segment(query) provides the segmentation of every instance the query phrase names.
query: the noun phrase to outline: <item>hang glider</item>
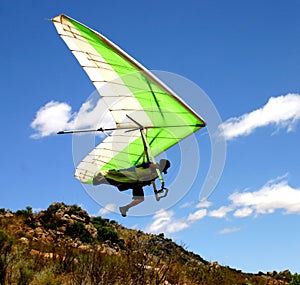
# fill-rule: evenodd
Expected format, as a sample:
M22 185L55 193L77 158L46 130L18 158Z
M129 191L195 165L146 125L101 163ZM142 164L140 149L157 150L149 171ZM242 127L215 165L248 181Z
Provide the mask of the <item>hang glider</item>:
M110 131L109 135L84 158L76 168L75 177L82 182L91 184L96 171L124 169L141 163L148 160L155 161L155 157L162 153L182 140L205 126L204 120L189 106L167 86L152 73L108 39L99 33L65 15L59 15L52 19L58 33L76 58L102 97L114 121L114 126L101 126L94 130L85 130L65 131L59 133L70 133L96 131Z

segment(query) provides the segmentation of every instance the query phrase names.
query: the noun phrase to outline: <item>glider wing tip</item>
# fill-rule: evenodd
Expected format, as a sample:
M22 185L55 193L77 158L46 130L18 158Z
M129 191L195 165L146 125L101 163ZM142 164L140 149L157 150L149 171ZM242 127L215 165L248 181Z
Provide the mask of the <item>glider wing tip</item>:
M61 18L64 17L68 17L64 14L59 14L50 19L54 22L61 22Z
M206 122L202 121L204 122L196 124L196 127L200 127L201 128L206 126Z

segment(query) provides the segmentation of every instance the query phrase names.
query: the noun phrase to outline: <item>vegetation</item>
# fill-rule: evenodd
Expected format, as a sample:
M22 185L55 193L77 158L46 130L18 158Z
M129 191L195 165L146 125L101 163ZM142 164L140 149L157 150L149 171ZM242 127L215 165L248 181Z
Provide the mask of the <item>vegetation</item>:
M283 272L279 272L251 274L243 273L228 267L221 266L216 262L207 262L199 256L186 250L169 239L165 238L163 234L157 235L146 234L141 231L129 230L114 222L98 217L89 217L87 213L76 205L69 206L62 203L54 203L46 210L36 214L28 207L13 214L8 210L0 209L0 285L5 284L55 285L64 284L155 284L203 284L207 285L248 284L266 285L271 284L281 284L300 285L300 275L291 273L287 270Z
M292 277L291 275L291 282L288 284L293 285L300 285L300 274L295 273Z

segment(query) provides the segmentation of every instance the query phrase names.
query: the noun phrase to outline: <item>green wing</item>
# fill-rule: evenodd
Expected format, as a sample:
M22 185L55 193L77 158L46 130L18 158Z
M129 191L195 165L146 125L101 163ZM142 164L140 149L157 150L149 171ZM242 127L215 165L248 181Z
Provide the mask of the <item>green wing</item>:
M127 117L129 116L145 128L146 136L153 155L156 156L206 125L203 119L197 114L170 89L153 74L109 40L102 35L65 15L60 15L52 19L59 34L77 59L99 92L106 104L115 122L116 129L83 159L76 168L75 177L85 183L90 183L96 171L103 170L126 168L141 163L144 156L144 146L139 129L135 123Z

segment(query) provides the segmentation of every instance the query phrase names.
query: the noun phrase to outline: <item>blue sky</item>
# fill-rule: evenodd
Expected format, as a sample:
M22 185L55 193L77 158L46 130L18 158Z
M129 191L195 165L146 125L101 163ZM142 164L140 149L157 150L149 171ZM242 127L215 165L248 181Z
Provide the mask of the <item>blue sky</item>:
M289 269L293 272L299 272L300 235L299 231L300 195L299 137L300 101L300 20L298 16L300 5L298 1L162 1L126 1L14 1L2 0L0 6L0 20L2 24L1 59L2 134L0 143L2 151L0 207L16 210L30 205L35 209L45 209L53 201L62 201L69 204L79 204L91 214L101 214L128 227L141 229L150 232L163 233L208 260L249 272ZM86 190L73 176L72 137L51 135L38 138L31 137L38 132L31 127L40 109L51 101L65 103L72 108L70 114L77 112L93 91L94 87L58 35L49 19L62 12L102 33L120 46L149 69L168 71L189 79L203 89L212 101L222 119L227 143L227 152L224 170L217 186L205 202L199 202L199 191L206 173L201 168L198 179L181 200L171 207L158 209L153 215L123 217L116 213L107 211L88 194ZM205 164L208 159L208 135L197 135Z

